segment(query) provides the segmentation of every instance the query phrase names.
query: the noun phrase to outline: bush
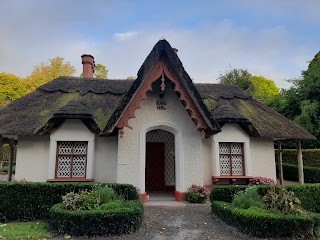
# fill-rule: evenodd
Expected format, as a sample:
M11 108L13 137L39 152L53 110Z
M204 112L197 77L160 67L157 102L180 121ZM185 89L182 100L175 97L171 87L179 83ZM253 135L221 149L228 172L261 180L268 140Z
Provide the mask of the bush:
M81 210L90 210L95 208L98 207L99 201L98 193L97 195L94 191L82 190L78 193L72 192L65 194L67 195L62 196L62 203L65 209L68 210L74 210L72 211Z
M307 183L320 183L320 168L304 166L304 181ZM283 173L284 179L292 181L298 181L298 166L296 165L289 164L283 163ZM279 167L278 164L277 167Z
M42 183L20 182L0 182L0 221L24 220L37 219L47 219L49 210L54 204L62 202L62 196L69 192L78 192L85 189L91 190L96 183ZM128 184L101 184L103 185L111 187L117 194L122 196L127 200L133 200L140 199L136 188Z
M316 167L320 168L320 149L304 149L302 150L304 165L310 167ZM297 150L293 149L284 149L283 152L283 163L298 165L297 156ZM277 151L275 151L276 161L277 159Z
M295 195L293 191L289 191L283 187L278 185L279 186L273 186L268 190L267 194L263 197L263 201L266 203L267 209L275 211L278 211L285 214L296 214L305 215L304 211L301 207L301 202Z
M110 201L103 204L98 207L97 209L102 210L108 210L120 208L124 208L125 206L125 201L123 200L113 200L115 201Z
M272 179L264 177L258 176L257 177L253 177L251 182L250 185L273 185L277 183Z
M204 202L204 201L208 196L210 192L209 191L206 187L202 186L197 186L199 185L191 184L193 185L189 188L188 189L187 196L187 200L192 203L199 203Z
M236 193L240 191L244 191L248 186L244 185L240 186L220 186L212 189L209 198L212 203L214 200L217 201L232 202L233 198L233 197Z
M258 193L257 187L250 187L242 191L238 192L234 195L233 199L232 204L233 205L239 208L247 209L251 207L257 207L264 208L265 206L261 196Z
M116 194L113 189L107 186L99 186L94 188L94 192L99 196L97 196L99 200L98 204L103 203L105 203L111 200L114 200L119 199L119 195Z
M254 207L247 209L240 209L233 206L229 204L224 202L214 201L212 204L212 211L216 216L224 221L230 225L235 227L243 233L248 234L259 237L296 237L294 236L303 237L307 237L313 235L313 220L308 217L304 217L293 215L285 215L273 213L261 208Z
M62 204L56 204L50 209L49 214L50 221L49 226L60 234L69 234L75 236L79 236L84 235L93 236L111 234L120 234L135 231L139 228L143 220L143 204L138 200L130 201L125 202L125 207L110 208L79 211L65 210Z

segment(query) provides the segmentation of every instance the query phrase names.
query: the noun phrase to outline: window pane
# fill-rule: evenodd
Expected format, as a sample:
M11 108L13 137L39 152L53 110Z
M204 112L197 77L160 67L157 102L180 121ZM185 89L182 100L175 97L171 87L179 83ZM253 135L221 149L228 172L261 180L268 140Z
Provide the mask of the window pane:
M243 158L242 155L232 155L232 175L243 175L243 169L242 162Z
M231 146L231 153L234 154L242 154L242 143L232 143Z
M59 154L72 154L72 142L60 142L59 145Z
M73 166L72 177L85 177L86 167L86 156L74 156L73 159Z
M75 142L74 145L74 154L86 154L87 144L86 142Z
M229 154L230 152L230 144L228 143L219 143L219 153L222 154Z
M231 175L230 168L230 156L226 155L220 155L219 159L220 161L220 174L223 175Z
M62 156L58 156L58 162L57 173L57 177L70 177L71 167L71 155L60 155Z

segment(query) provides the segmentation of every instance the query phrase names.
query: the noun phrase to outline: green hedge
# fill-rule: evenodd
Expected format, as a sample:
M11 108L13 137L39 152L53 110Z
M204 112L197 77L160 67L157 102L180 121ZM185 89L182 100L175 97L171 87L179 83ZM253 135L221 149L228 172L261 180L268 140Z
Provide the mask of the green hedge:
M285 186L289 191L293 191L298 198L300 199L302 207L308 211L318 213L320 213L320 184L306 184L302 185L291 185ZM212 202L216 201L231 202L233 198L234 194L247 188L249 186L222 186L217 188L213 188L210 194L210 201ZM259 195L264 196L270 187L269 185L261 185L258 189Z
M0 221L24 220L37 219L47 219L49 210L53 205L62 202L62 196L71 191L78 191L84 189L91 189L96 183L34 183L28 182L24 183L14 182L0 182ZM140 199L136 188L128 184L102 184L112 187L117 193L121 195L127 200L135 200Z
M303 237L310 237L313 233L313 226L314 224L311 218L302 217L290 215L281 215L266 211L266 210L257 208L247 209L242 209L236 208L229 204L224 202L214 201L212 204L212 210L215 215L230 225L234 226L242 232L253 236L262 237L296 237L294 236Z
M305 183L320 183L320 168L316 167L312 167L304 166L304 179ZM298 166L296 165L283 163L283 175L284 179L294 181L298 181Z
M233 197L237 192L245 190L248 186L246 185L243 185L239 186L221 186L213 188L209 196L210 201L212 202L213 200L217 201L232 202Z
M320 149L303 149L302 151L304 164L305 166L314 167L319 167L320 169ZM297 159L297 150L289 149L284 149L283 152L283 163L286 163L296 165L298 164ZM275 156L277 161L277 151L275 151Z
M76 211L66 210L63 208L61 203L55 205L50 209L49 214L50 221L49 226L60 234L69 234L73 236L81 236L85 235L90 236L94 236L110 234L116 234L127 233L138 230L143 220L143 204L138 200L125 202L127 207L109 210L94 210Z

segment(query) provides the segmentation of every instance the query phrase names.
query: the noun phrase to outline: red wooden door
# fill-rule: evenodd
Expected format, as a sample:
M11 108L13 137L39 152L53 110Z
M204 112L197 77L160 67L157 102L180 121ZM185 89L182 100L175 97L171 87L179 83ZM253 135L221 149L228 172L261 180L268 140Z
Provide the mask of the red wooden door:
M164 173L165 165L165 147L164 142L147 142L146 145L146 170L145 174L146 178L145 180L146 190L147 192L154 191L158 191L165 190L165 177Z

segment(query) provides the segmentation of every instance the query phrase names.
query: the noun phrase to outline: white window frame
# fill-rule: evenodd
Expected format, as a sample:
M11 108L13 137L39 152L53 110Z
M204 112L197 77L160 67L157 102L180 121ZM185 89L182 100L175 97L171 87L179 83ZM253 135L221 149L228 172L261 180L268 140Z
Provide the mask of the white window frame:
M90 131L83 123L81 120L73 120L65 120L64 122L57 130L50 134L50 143L48 171L48 180L58 180L61 178L55 178L56 172L56 162L57 148L58 142L65 141L72 141L70 142L83 141L88 142L87 149L87 162L86 175L85 179L93 179L93 172L94 154L95 134ZM77 179L70 177L70 181ZM65 180L68 181L68 179Z

